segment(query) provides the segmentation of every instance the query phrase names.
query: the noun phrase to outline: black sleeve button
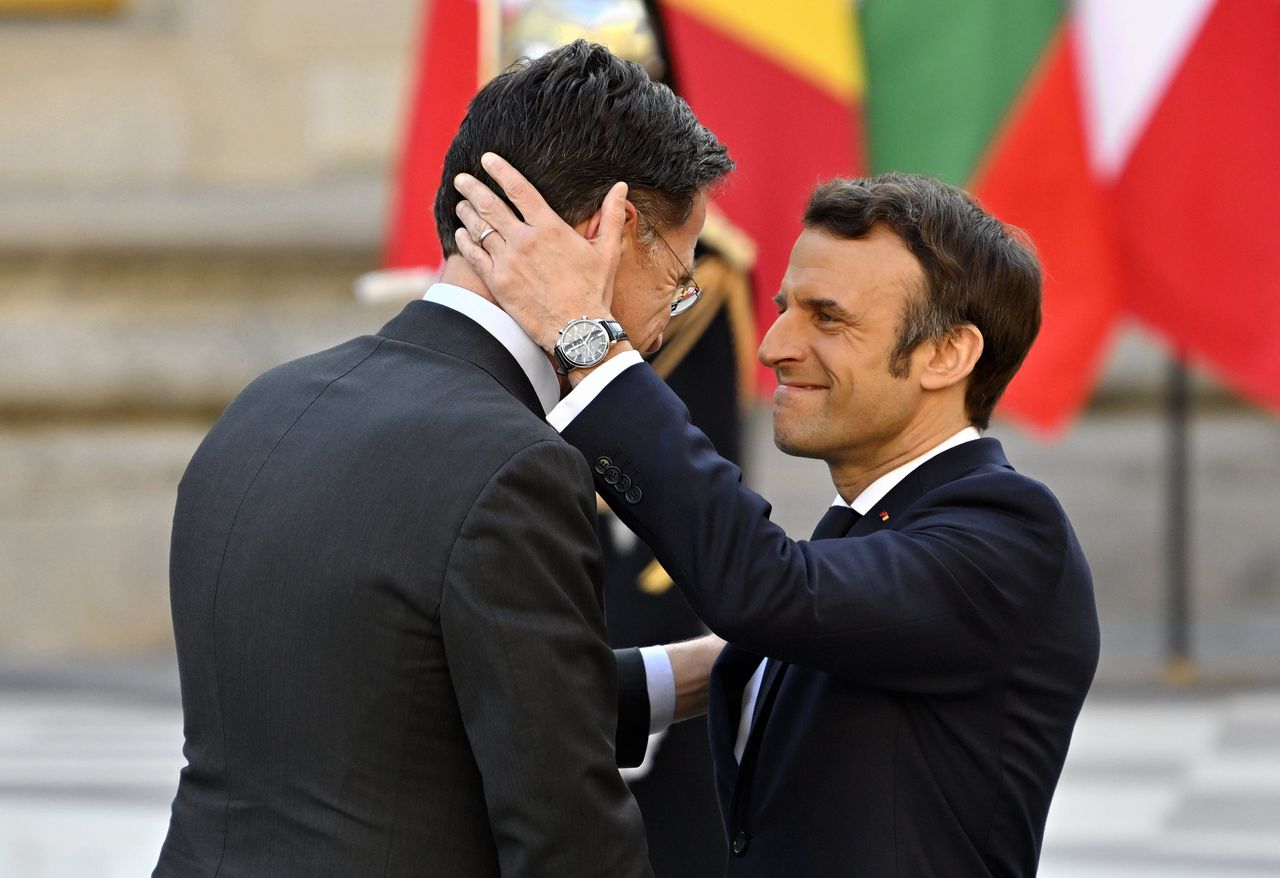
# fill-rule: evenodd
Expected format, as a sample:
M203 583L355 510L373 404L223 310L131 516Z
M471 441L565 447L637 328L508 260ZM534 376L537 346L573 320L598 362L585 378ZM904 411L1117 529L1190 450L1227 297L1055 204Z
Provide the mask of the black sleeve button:
M617 491L624 494L632 487L632 479L627 475L623 474L614 486Z
M597 473L602 474L612 465L612 460L606 456L601 456L594 462L594 468Z
M603 480L610 485L616 485L618 482L622 474L620 468L613 466L608 466L603 473Z
M642 490L637 486L633 486L625 492L624 499L631 504L638 504L643 496Z

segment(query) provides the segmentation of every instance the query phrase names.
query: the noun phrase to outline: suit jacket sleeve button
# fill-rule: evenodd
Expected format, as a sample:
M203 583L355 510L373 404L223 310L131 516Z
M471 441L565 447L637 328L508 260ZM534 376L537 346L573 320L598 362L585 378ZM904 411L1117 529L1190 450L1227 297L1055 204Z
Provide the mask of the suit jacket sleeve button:
M637 486L633 486L625 492L624 497L626 501L632 504L638 504L643 496L642 490Z
M615 489L624 494L632 487L632 481L629 476L623 474L618 480L615 486Z
M612 462L610 458L606 456L602 456L595 461L594 468L597 473L602 474L606 471L606 469L612 465Z
M603 472L603 480L610 485L616 485L621 477L621 470L615 466L608 466Z
M749 842L749 838L744 831L738 830L733 837L731 847L733 854L741 856L747 849Z

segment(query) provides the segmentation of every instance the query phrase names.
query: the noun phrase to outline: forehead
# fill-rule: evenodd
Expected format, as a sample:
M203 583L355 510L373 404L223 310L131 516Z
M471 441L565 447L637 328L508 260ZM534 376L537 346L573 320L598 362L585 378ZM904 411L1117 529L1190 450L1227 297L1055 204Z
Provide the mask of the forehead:
M883 225L877 225L863 238L850 239L839 237L819 228L806 228L795 243L782 284L783 292L792 297L832 299L845 305L869 308L879 304L896 308L901 306L905 298L921 289L924 279L923 268L901 238Z

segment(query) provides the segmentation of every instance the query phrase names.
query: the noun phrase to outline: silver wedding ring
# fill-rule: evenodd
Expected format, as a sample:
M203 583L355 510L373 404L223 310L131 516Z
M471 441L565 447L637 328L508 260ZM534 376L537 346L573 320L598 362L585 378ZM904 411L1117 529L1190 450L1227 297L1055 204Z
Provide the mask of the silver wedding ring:
M483 243L486 237L491 234L496 232L496 229L492 227L488 227L480 234L476 240L478 245L483 246Z

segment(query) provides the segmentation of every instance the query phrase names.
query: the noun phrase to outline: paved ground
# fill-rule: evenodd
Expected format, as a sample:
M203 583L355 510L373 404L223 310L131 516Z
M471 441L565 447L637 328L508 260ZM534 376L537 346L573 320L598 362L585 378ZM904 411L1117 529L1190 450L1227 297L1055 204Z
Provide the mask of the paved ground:
M1189 692L1103 688L1094 694L1083 715L1049 822L1041 871L1043 878L1247 878L1280 874L1280 688ZM169 804L180 765L181 726L173 667L164 661L129 663L69 663L0 667L0 878L134 878L148 874L165 831Z
M1280 670L1275 646L1280 625L1280 544L1277 539L1280 422L1245 412L1200 418L1193 437L1193 554L1197 608L1196 653L1209 680L1253 680L1254 688L1206 688L1182 693L1153 687L1161 666L1162 426L1148 415L1086 419L1058 445L1043 446L1012 430L1000 431L1018 468L1051 484L1069 512L1093 565L1103 622L1103 655L1099 685L1083 717L1048 827L1041 875L1050 878L1236 878L1280 875ZM180 760L181 729L174 669L169 660L28 662L0 658L0 878L110 878L147 875L163 838ZM98 535L85 555L101 567L152 583L128 600L106 585L85 588L81 569L26 549L40 542L36 531L0 527L0 558L32 556L29 569L80 584L74 601L49 602L44 616L30 608L48 589L45 581L0 568L0 602L12 615L0 621L0 642L51 651L50 624L75 630L75 641L100 650L108 641L85 637L76 620L103 619L111 629L139 618L164 618L163 561L174 479L200 431L188 427L163 440L173 453L155 454L152 444L119 460L147 460L158 475L148 481L123 464L104 466L100 455L87 460L83 471L104 473L102 494L86 493L78 474L59 502L41 513L74 538L53 540L65 553ZM767 418L756 417L750 431L752 484L775 503L775 518L795 535L806 535L832 493L823 465L784 457L771 450ZM0 444L0 475L38 483L46 471L28 466L30 454L5 457L4 449L46 447L26 440ZM11 490L10 519L29 524L30 490ZM107 487L124 484L147 501L124 502ZM104 527L126 519L144 522L149 531ZM85 509L111 511L106 519L86 517ZM63 445L39 453L62 458ZM145 551L155 557L135 571Z

